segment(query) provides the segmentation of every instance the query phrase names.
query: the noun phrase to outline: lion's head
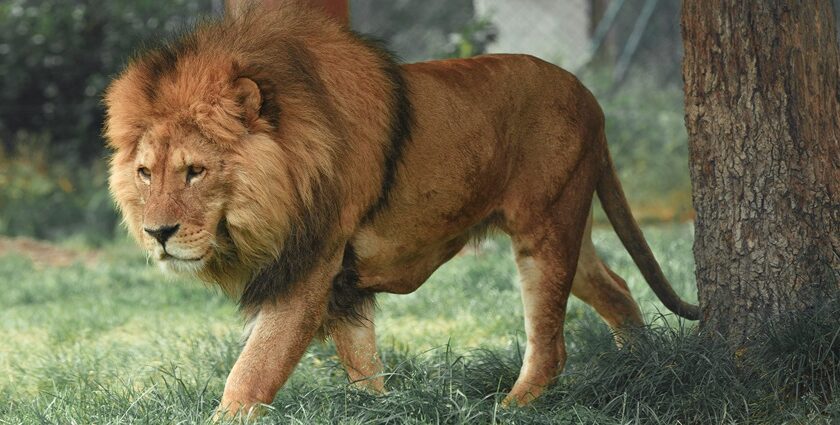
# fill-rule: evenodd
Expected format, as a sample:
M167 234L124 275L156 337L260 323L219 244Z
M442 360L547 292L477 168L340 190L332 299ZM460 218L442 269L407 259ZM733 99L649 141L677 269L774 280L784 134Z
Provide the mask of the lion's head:
M267 13L249 13L205 24L178 40L137 56L111 85L106 94L107 119L105 133L112 151L110 188L130 232L161 266L172 271L191 272L206 280L219 283L231 293L241 292L243 284L279 258L289 265L281 267L284 279L298 279L340 230L347 230L377 198L380 173L360 169L353 158L385 164L387 157L379 143L388 144L391 90L386 68L392 63L334 22L296 7ZM365 97L351 95L365 89Z
M178 65L155 83L146 74L162 57L152 53L134 64L107 92L108 124L106 133L115 152L111 166L110 186L131 233L155 261L167 270L198 273L222 259L236 256L243 260L279 247L280 243L267 235L262 237L264 246L253 246L259 239L247 229L274 226L281 231L288 226L288 215L299 208L285 153L268 137L272 125L259 115L264 103L259 86L252 78L239 76L229 62L216 64L213 75L196 75L188 70L189 58L178 58L185 70L179 73ZM233 250L237 238L243 238L242 244L246 251ZM268 213L268 209L283 210L286 215ZM265 185L270 185L283 190L271 191Z

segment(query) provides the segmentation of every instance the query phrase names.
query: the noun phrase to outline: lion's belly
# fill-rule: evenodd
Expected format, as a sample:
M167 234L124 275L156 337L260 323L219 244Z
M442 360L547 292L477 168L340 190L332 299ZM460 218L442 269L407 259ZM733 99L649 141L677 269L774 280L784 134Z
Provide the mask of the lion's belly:
M476 177L484 183L469 185L462 179L445 179L419 178L410 184L398 183L387 208L379 213L373 221L358 229L351 241L357 257L357 265L362 287L381 292L400 293L410 293L417 289L437 268L457 254L476 232L488 225L497 210L503 184L493 177L497 175L496 171Z
M358 258L357 264L361 287L380 292L406 294L414 291L425 282L435 270L458 253L468 240L468 236L458 236L441 240L423 240L416 238L378 236L373 230L362 230L352 242Z

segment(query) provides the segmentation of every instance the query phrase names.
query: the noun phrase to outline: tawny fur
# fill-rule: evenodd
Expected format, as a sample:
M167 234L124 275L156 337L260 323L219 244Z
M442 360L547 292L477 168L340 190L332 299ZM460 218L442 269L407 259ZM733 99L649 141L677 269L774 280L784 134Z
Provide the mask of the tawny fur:
M681 302L669 287L629 212L607 152L602 111L591 94L570 73L533 57L518 55L423 63L396 68L387 55L329 19L292 1L274 11L244 12L201 26L178 43L145 53L134 60L108 89L106 137L113 152L110 187L130 231L165 266L218 284L234 297L247 298L244 307L254 321L253 331L227 382L220 409L232 412L271 402L317 331L329 318L333 279L352 264L355 291L410 293L484 228L495 227L511 235L522 277L527 339L526 361L507 402L527 403L547 386L566 360L562 327L567 297L572 292L591 304L614 329L641 324L639 311L623 281L599 261L590 238L590 205L596 188L612 222L642 272L669 308L683 315L696 316L696 309ZM370 304L360 307L361 321L335 320L328 327L351 378L376 391L383 389ZM143 230L178 224L179 229L163 247ZM247 297L254 284L283 286L283 292L260 292L263 296ZM395 111L398 107L411 114L409 126ZM293 277L291 282L276 281L278 276Z

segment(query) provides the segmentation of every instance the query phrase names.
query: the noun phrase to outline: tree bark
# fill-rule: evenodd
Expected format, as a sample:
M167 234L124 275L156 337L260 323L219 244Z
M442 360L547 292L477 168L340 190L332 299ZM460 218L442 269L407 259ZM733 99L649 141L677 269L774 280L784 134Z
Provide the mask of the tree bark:
M840 77L840 62L831 0L771 0L753 1L731 0L684 0L682 26L685 55L683 67L693 200L697 215L694 249L703 330L722 333L734 346L742 346L766 322L787 313L805 311L840 292L840 130Z

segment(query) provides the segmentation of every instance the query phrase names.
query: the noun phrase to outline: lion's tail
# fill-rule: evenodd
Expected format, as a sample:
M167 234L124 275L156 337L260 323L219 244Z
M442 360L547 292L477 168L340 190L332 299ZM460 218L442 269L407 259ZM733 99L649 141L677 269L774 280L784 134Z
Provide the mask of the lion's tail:
M677 295L664 275L631 212L609 154L607 153L607 163L597 184L597 193L608 218L620 239L651 288L660 300L669 310L682 317L692 320L698 320L700 316L699 306L688 304Z

